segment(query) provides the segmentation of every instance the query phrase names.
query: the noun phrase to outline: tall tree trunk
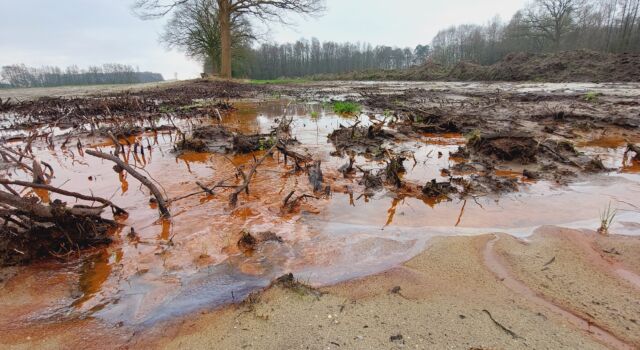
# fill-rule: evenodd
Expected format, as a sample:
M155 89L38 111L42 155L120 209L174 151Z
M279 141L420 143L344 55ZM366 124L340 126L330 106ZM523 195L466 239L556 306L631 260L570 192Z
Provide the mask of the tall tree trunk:
M221 61L220 74L223 79L230 79L232 74L231 65L231 0L218 0L219 8L219 20L221 40L221 53L220 63Z

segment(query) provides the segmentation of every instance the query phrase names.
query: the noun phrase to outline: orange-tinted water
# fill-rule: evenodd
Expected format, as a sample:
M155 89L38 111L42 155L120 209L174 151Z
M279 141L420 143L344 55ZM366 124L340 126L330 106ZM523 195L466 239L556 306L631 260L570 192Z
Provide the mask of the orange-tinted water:
M281 210L283 199L294 189L298 195L313 192L305 174L291 174L291 165L286 166L280 153L266 160L249 186L249 194L240 194L238 207L231 208L228 203L229 190L217 189L215 196L200 194L170 203L171 219L159 219L157 207L149 202L149 191L130 175L114 173L110 162L94 158L73 147L51 150L41 143L33 145L38 157L52 165L56 172L51 185L108 198L129 212L128 217L119 219L124 226L115 233L116 241L110 246L66 264L50 264L25 268L24 274L47 273L67 281L79 281L78 291L31 308L27 314L15 315L26 320L36 317L66 317L70 315L90 315L115 323L143 324L243 299L250 291L266 286L275 277L289 271L313 285L321 285L378 272L407 260L421 251L430 238L437 235L475 234L498 231L524 236L540 225L554 224L581 225L596 228L599 211L611 201L622 208L627 203L640 206L640 175L634 170L638 163L623 161L621 148L607 149L584 145L586 151L600 153L617 171L564 187L559 187L543 182L522 184L519 192L497 197L468 198L464 201L440 199L428 201L384 190L365 197L357 176L345 178L336 170L348 160L332 156L333 147L326 136L341 125L353 125L354 117L338 117L318 104L290 104L286 114L294 117L293 134L301 143L299 149L321 160L325 178L335 191L330 197L306 200L299 211L288 213ZM173 151L174 134L164 132L133 137L129 141L151 146L144 155L136 154L123 142L126 159L159 184L168 199L199 191L196 181L212 185L223 179L236 184L235 166L252 165L253 155L228 155ZM390 146L397 152L412 151L416 157L403 163L407 169L402 179L420 186L432 179L442 181L448 178L441 172L457 162L448 155L465 142L461 134L432 135ZM238 112L225 117L224 124L245 133L268 133L283 115L287 100L257 103L240 103ZM268 241L261 244L249 255L238 249L237 242L244 230L256 234L269 231L282 238L282 242ZM105 138L82 139L83 145L109 152L114 144ZM370 169L383 168L384 164L357 157L356 163ZM39 287L36 282L25 282L19 287L31 292ZM42 200L60 198L57 194L35 192ZM626 221L638 221L637 213L625 212ZM19 171L11 171L14 179L25 175ZM504 172L497 175L520 177L516 173ZM190 124L180 123L180 128L189 129ZM136 238L127 237L132 227Z

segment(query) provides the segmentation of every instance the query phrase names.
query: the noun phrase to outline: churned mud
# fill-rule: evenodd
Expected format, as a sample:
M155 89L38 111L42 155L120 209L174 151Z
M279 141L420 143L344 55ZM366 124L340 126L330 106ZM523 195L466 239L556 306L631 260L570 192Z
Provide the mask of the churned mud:
M637 348L640 257L640 167L637 155L640 87L633 85L567 84L317 83L301 86L258 86L235 83L196 81L93 97L52 97L34 100L3 100L1 109L3 224L0 246L3 256L0 271L0 344L7 347L98 348L107 341L115 347L226 348L399 348ZM347 100L361 104L363 112L352 115L335 114L332 101ZM608 207L617 210L606 226L609 236L595 234ZM101 231L96 225L80 224L101 219L110 229ZM23 237L37 237L37 247Z

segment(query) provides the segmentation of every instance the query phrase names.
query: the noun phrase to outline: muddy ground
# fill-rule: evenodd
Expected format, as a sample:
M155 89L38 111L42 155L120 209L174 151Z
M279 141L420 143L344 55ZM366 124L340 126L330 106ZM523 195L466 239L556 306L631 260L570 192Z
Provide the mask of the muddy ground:
M0 271L0 345L10 348L101 348L105 342L121 348L401 348L637 348L640 276L639 158L640 86L633 84L332 83L262 86L237 83L197 81L120 92L108 90L99 97L49 97L32 100L1 100L3 196L2 267ZM360 103L362 113L338 115L332 109L334 99ZM112 228L96 230L95 221Z

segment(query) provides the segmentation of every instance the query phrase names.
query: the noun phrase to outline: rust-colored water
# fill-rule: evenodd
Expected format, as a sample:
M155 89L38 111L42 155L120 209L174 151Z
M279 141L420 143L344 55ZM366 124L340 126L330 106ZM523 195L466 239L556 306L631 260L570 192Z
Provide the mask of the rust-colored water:
M298 147L321 161L325 178L335 191L329 197L304 201L299 212L285 213L281 209L283 198L293 190L300 194L313 192L304 173L291 174L291 165L285 166L281 154L267 159L259 169L246 194L240 194L238 206L232 209L228 203L229 190L217 189L215 196L201 194L169 203L172 218L161 220L146 188L130 175L114 173L110 162L88 156L74 146L63 150L49 150L44 144L34 144L36 154L56 170L52 185L109 198L130 213L120 220L124 227L115 234L116 242L88 256L62 264L50 264L22 269L23 274L35 276L44 272L75 287L38 299L39 281L22 276L13 293L33 295L31 307L9 310L0 320L67 317L77 315L89 315L111 323L145 324L243 299L250 292L267 285L280 274L291 272L314 285L328 284L381 271L406 260L420 252L431 237L439 235L474 234L497 230L524 237L541 224L582 225L596 229L599 212L611 201L622 207L627 203L640 206L640 175L633 170L637 163L623 160L620 148L608 149L584 145L587 151L601 153L616 170L609 175L594 177L588 181L560 187L544 182L521 184L521 191L500 197L424 200L386 190L365 196L357 177L345 178L336 170L348 160L330 155L333 149L326 136L341 125L353 125L354 117L338 117L318 104L291 104L285 113L294 117L293 134L302 144ZM123 142L126 159L159 183L169 199L199 191L196 181L212 185L224 179L237 184L235 166L251 166L253 155L228 155L189 152L178 154L173 151L174 134L165 132L134 137L127 141L151 146L144 155L136 154ZM434 178L440 182L448 178L442 171L459 162L448 155L466 140L460 134L430 135L393 146L395 152L412 151L416 158L405 161L404 181L420 186ZM287 100L257 103L240 103L238 112L225 117L224 124L245 133L267 133L283 115ZM283 240L261 243L250 255L237 248L237 242L244 230L256 234L271 231ZM109 152L114 144L106 138L82 139L83 145ZM384 164L357 157L357 164L373 169L382 168ZM35 192L41 200L61 198L55 194ZM627 221L637 221L637 214L626 211ZM517 173L501 172L499 176L520 177ZM25 176L19 170L10 175L15 178ZM133 227L135 238L128 237ZM189 124L179 124L187 131Z

